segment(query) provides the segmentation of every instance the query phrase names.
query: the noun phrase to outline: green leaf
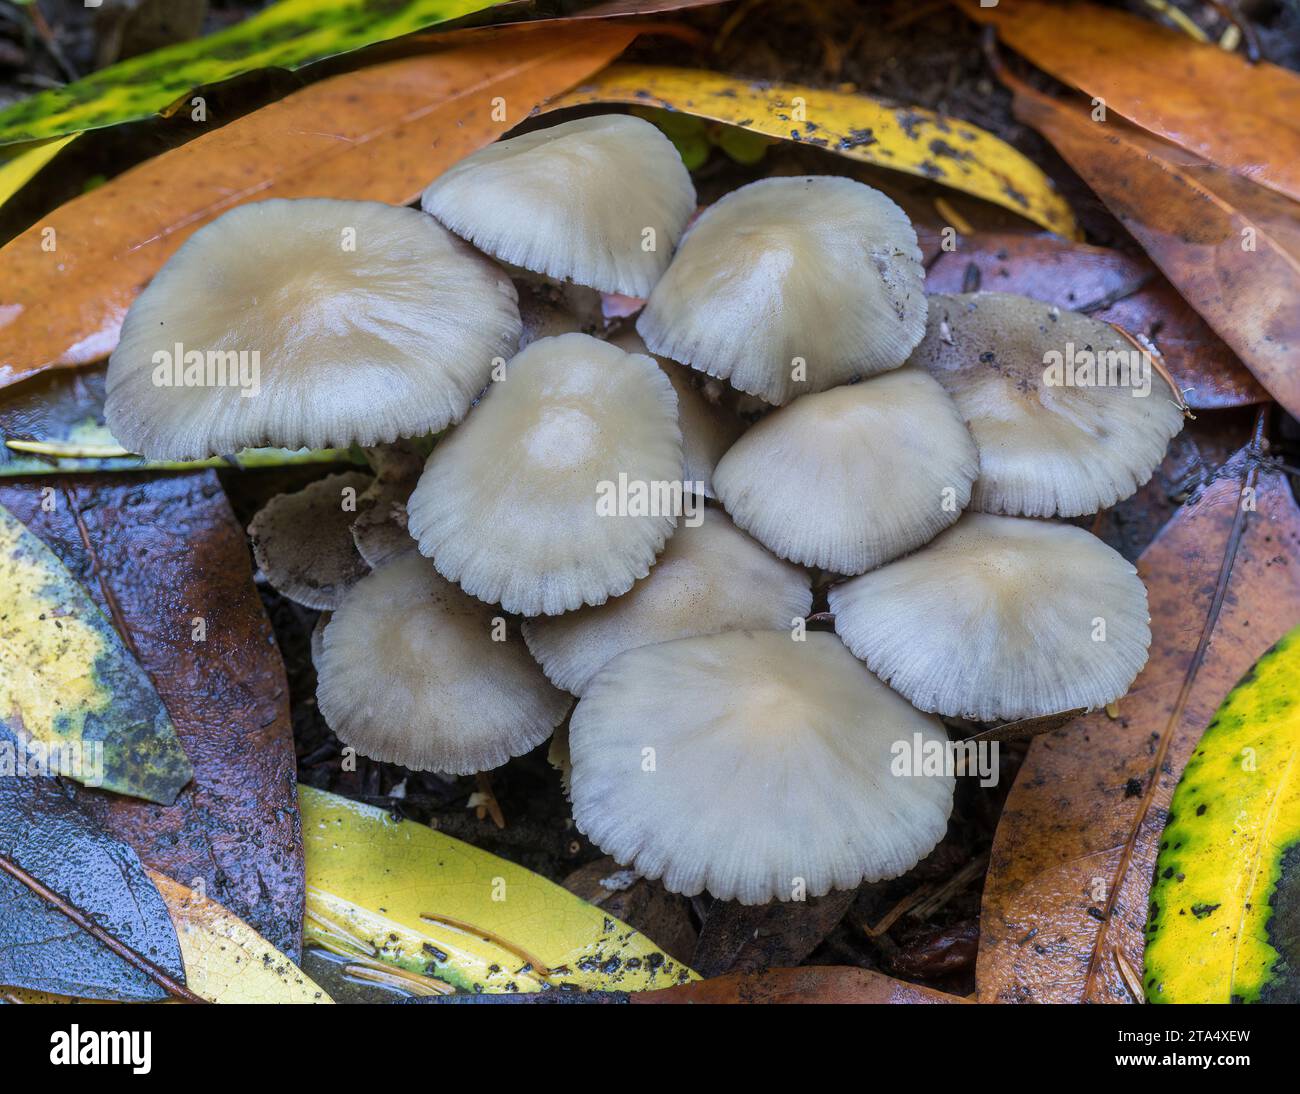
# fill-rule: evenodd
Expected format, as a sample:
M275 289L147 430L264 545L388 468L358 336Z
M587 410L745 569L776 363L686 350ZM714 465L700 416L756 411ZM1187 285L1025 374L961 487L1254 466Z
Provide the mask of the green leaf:
M1300 1002L1300 693L1300 630L1297 626L1268 651L1227 696L1199 742L1174 794L1157 862L1148 921L1144 984L1148 1001L1173 1003Z
M299 789L306 868L307 897L306 936L309 943L349 956L442 981L463 991L492 993L529 992L562 987L592 990L647 990L695 980L697 975L665 954L651 940L555 884L527 870L420 824L396 820L381 810L302 785Z
M258 69L276 67L293 70L313 62L407 34L495 6L485 0L282 0L260 13L224 31L123 61L71 84L34 95L0 112L0 144L49 138L170 112L191 90Z
M82 783L169 805L194 773L155 688L106 617L51 550L8 511L0 505L0 774L63 774ZM50 493L51 504L60 504L57 494Z

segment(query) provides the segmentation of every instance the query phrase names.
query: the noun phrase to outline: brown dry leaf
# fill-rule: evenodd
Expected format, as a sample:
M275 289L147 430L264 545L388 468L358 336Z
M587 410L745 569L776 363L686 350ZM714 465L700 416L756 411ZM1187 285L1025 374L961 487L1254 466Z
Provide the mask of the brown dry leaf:
M355 71L324 80L137 167L57 209L0 250L0 387L52 367L83 365L106 355L115 346L123 317L133 298L191 232L238 204L278 197L333 197L407 204L443 169L518 125L539 102L590 75L619 54L638 32L628 24L584 21L563 25L531 24L459 35L443 50ZM505 100L505 118L493 117L496 99Z
M1190 753L1223 697L1268 647L1300 619L1300 511L1284 476L1261 467L1258 441L1234 457L1200 495L1185 505L1140 557L1137 565L1150 594L1153 639L1150 661L1120 705L1118 720L1100 710L1053 734L1035 739L1012 789L995 838L983 899L977 981L981 1002L1140 1002L1141 988L1131 972L1143 968L1143 935L1151 877L1173 790Z
M70 478L53 481L53 510L47 511L43 490L50 481L0 484L0 501L42 538L105 611L157 688L194 768L194 777L170 807L80 788L76 800L112 835L130 845L146 864L227 907L296 961L300 950L304 894L302 850L295 785L295 760L283 666L252 578L246 541L212 470L148 478Z
M1074 243L1047 235L1010 235L979 233L962 240L957 250L942 253L927 271L926 291L956 293L979 290L1022 294L1118 325L1130 333L1148 336L1158 349L1189 406L1200 410L1267 402L1269 396L1226 345L1150 263L1115 250Z
M961 6L974 20L996 26L1000 39L1042 69L1106 103L1108 109L1122 115L1143 128L1262 185L1300 201L1300 76L1268 63L1250 64L1245 58L1127 13L1085 3L1031 3L1015 0L983 8L974 0L962 0Z
M1042 133L1142 245L1154 262L1278 402L1294 415L1300 415L1300 372L1293 365L1300 344L1300 205L1223 170L1193 161L1187 152L1155 139L1111 114L1105 122L1092 122L1085 103L1053 100L1002 71L1001 78L1013 89L1016 116Z
M878 972L849 966L810 966L806 967L771 969L763 972L731 974L662 990L630 994L629 1001L635 1004L724 1004L737 1003L756 1004L963 1004L969 1000L895 979Z

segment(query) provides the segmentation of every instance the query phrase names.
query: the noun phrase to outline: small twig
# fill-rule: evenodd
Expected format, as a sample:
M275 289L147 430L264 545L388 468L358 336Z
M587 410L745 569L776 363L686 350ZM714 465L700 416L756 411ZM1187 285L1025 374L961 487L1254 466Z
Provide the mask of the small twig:
M902 898L874 925L861 924L865 935L874 940L880 939L901 917L932 892L935 887L933 882L925 882Z
M164 970L122 942L57 893L4 856L0 856L0 870L25 886L68 918L77 926L136 969L146 975L169 995L180 1001L191 1003L205 1003L209 1002L174 979Z
M412 971L363 959L344 965L344 973L355 979L379 984L406 992L417 997L438 996L454 994L456 989L452 985Z
M911 917L920 920L928 919L945 906L950 899L966 889L969 884L984 873L989 861L989 852L984 852L966 864L939 886L928 896L914 905L908 913Z
M1250 64L1257 64L1260 60L1265 59L1255 26L1238 11L1235 3L1223 0L1206 0L1207 4L1211 7L1227 22L1238 30L1245 45L1245 55Z
M457 930L477 937L511 953L525 961L538 976L544 979L552 976L554 971L549 968L534 955L520 946L486 929L451 917L428 913L424 913L419 917L425 921Z
M506 825L506 820L487 773L479 772L476 776L478 791L483 800L479 806L479 815L481 820L484 810L489 815L498 829L504 829Z
M57 43L52 30L40 9L39 4L33 3L23 7L24 12L29 13L32 27L45 49L70 83L80 79L80 74L70 63Z

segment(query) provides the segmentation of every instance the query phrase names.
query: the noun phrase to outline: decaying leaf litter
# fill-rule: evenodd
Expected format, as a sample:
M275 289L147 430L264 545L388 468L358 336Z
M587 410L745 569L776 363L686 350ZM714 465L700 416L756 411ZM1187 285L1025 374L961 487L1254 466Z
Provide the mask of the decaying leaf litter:
M974 954L967 927L977 915L980 865L1019 747L1004 749L1002 786L990 794L963 785L949 838L907 878L863 889L844 912L822 913L807 945L800 941L745 960L779 964L807 959L813 964L866 964L968 995ZM451 785L426 775L408 775L361 760L355 772L338 773L329 734L313 716L305 638L313 621L299 609L263 589L288 665L293 712L305 781L319 779L334 790L421 817L437 817L441 828L558 877L594 852L565 827L563 803L555 807L553 780L535 755L493 773L488 785ZM1200 492L1229 453L1252 436L1250 411L1231 411L1189 424L1145 494L1103 516L1103 534L1133 558L1155 530L1149 513ZM791 63L784 39L779 58L766 38L778 32L726 21L725 11L693 17L715 34L714 55L703 62L718 69L717 57L744 57L755 74L822 85L850 74L862 63L848 48L838 52L826 44L836 40L833 14L807 42L808 57ZM1005 115L989 119L990 107L951 74L929 90L909 85L906 100L924 106L963 106L957 113L1002 134L1016 132ZM284 471L251 476L222 475L243 522L257 509L257 500L278 492L269 483L312 479L312 472ZM743 923L750 913L697 898L692 908L678 898L677 919L702 926L701 941L725 935L728 918ZM905 207L927 210L933 230L914 212L927 252L942 266L960 265L960 256L941 254L937 240L947 214L933 212L933 191L901 189ZM814 151L785 143L768 148L759 173L829 170ZM1010 228L1027 237L1024 224L946 191L946 205L980 232ZM715 150L700 174L702 201L712 189L720 193L754 175ZM1086 200L1074 204L1093 241L1135 253L1122 231ZM792 938L810 917L783 906L771 910L777 925L762 933ZM899 17L900 49L917 47L928 36L904 15ZM1226 405L1256 402L1249 380L1228 381ZM468 792L486 817L499 810L508 823L500 830L462 809ZM1087 193L1064 172L1053 173L1068 196ZM646 46L651 60L681 62L680 50L663 57L663 47ZM988 78L971 50L962 63ZM969 263L960 266L964 289L972 276ZM759 74L766 48L773 72ZM864 79L863 89L899 78ZM1041 142L1026 140L1040 162ZM921 90L937 92L929 102Z

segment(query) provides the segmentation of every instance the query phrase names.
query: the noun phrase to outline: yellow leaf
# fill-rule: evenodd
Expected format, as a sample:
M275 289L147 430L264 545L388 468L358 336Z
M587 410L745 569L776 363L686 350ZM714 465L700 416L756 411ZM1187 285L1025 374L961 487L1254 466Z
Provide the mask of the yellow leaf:
M20 148L0 164L0 205L4 204L79 134L73 133L62 137L33 143Z
M5 508L0 505L0 774L60 774L97 787L169 805L194 773L156 689L107 618L54 553Z
M1002 206L1062 236L1081 238L1071 211L1046 175L1029 159L997 137L968 122L951 118L917 107L896 107L863 95L780 83L756 82L709 71L615 63L580 86L546 103L544 111L587 104L616 102L663 108L740 127L763 135L811 145L857 161L930 179Z
M250 926L221 905L155 871L147 871L166 902L175 927L186 972L186 987L213 1003L332 1003L332 998L288 958Z
M307 885L307 941L341 954L371 959L449 983L464 991L490 993L529 992L551 987L631 991L665 987L697 978L695 973L666 955L653 941L551 882L527 870L417 823L395 820L381 810L305 786L299 786Z
M1223 701L1188 762L1171 803L1151 892L1144 985L1148 1001L1173 1003L1300 1002L1300 943L1294 927L1300 908L1300 705L1294 686L1300 675L1300 626L1267 651Z

